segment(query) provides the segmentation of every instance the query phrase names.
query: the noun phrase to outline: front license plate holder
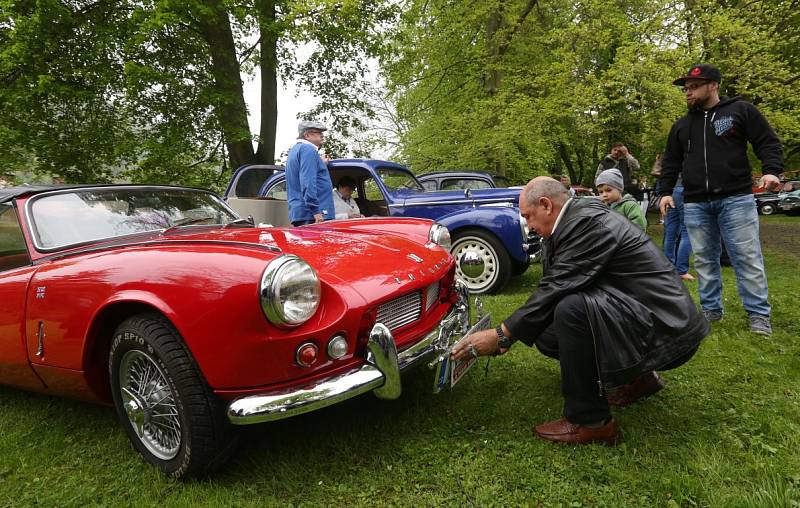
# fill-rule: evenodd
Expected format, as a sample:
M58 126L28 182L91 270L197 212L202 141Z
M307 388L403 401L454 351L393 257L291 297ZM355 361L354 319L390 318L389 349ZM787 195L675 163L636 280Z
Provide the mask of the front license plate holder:
M438 393L447 388L452 389L455 384L462 379L465 375L477 361L477 358L469 358L465 360L453 360L450 356L450 352L454 346L462 341L471 334L491 327L491 313L484 316L473 326L457 341L444 352L440 356L435 368L436 376L435 374L433 392Z

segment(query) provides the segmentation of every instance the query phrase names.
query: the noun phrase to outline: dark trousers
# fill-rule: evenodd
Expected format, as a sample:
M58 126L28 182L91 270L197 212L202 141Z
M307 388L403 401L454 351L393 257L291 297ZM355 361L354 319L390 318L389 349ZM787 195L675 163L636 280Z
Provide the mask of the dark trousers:
M312 220L306 220L292 221L292 226L296 227L315 223L315 219L310 219Z
M593 340L583 297L574 293L561 300L556 306L553 322L536 341L536 347L545 355L559 360L560 364L562 394L565 400L563 416L572 423L583 424L603 421L610 417L609 404L601 392Z
M560 366L562 394L565 400L563 416L572 423L581 424L597 422L610 417L609 405L600 387L598 367L596 360L593 338L583 297L578 294L571 294L560 301L556 307L552 324L546 329L535 343L540 352L549 357L559 360ZM685 364L697 351L696 347L657 370L670 370Z

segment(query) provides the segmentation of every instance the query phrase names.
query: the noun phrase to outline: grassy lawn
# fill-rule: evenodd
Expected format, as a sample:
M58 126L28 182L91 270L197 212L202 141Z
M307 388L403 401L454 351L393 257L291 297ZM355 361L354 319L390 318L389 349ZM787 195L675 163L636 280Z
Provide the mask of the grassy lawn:
M614 412L623 432L623 443L615 448L599 446L563 447L531 437L532 425L561 416L558 365L519 343L506 356L492 360L487 374L484 360L450 393L431 395L432 375L424 368L406 383L401 400L386 402L367 396L293 419L244 429L241 449L227 468L208 480L188 483L170 482L136 456L119 427L113 409L0 388L0 506L166 505L171 506L366 505L445 506L800 506L800 217L775 216L762 219L762 235L770 285L774 333L770 339L749 334L731 268L724 269L726 316L715 328L693 360L681 368L664 373L668 388L644 402ZM537 264L500 295L483 299L497 322L527 298L541 270ZM650 233L660 237L661 227L650 226Z

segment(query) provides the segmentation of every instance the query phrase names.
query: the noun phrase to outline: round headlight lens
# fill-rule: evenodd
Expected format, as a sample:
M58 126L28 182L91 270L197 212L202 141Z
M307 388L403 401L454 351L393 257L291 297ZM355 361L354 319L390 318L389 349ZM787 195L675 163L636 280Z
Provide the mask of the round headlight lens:
M262 276L260 291L262 309L271 323L280 326L297 326L303 323L313 316L319 306L321 290L321 286L315 270L299 257L292 255L284 255L278 257L268 264Z
M452 246L449 230L444 226L434 222L429 232L429 241L438 245L449 252Z
M327 347L327 352L329 357L333 359L339 359L346 355L348 349L348 345L345 337L341 335L337 335L330 340Z

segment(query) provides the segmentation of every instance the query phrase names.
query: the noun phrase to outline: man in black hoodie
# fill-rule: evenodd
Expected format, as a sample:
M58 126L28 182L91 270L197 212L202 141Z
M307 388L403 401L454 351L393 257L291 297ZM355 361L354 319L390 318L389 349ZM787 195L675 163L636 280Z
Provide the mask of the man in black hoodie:
M771 329L767 282L760 245L758 216L752 192L752 171L747 155L748 141L762 164L763 183L768 189L780 187L779 175L783 170L783 153L780 141L767 121L755 106L736 97L719 96L721 73L715 66L708 64L693 65L686 75L672 82L684 91L689 111L672 126L662 163L660 210L663 215L668 207L675 207L671 194L679 173L684 178L684 219L695 255L695 268L699 277L698 289L703 313L709 322L722 320L723 315L720 261L721 238L728 250L736 276L739 294L750 319L750 332L770 336Z

